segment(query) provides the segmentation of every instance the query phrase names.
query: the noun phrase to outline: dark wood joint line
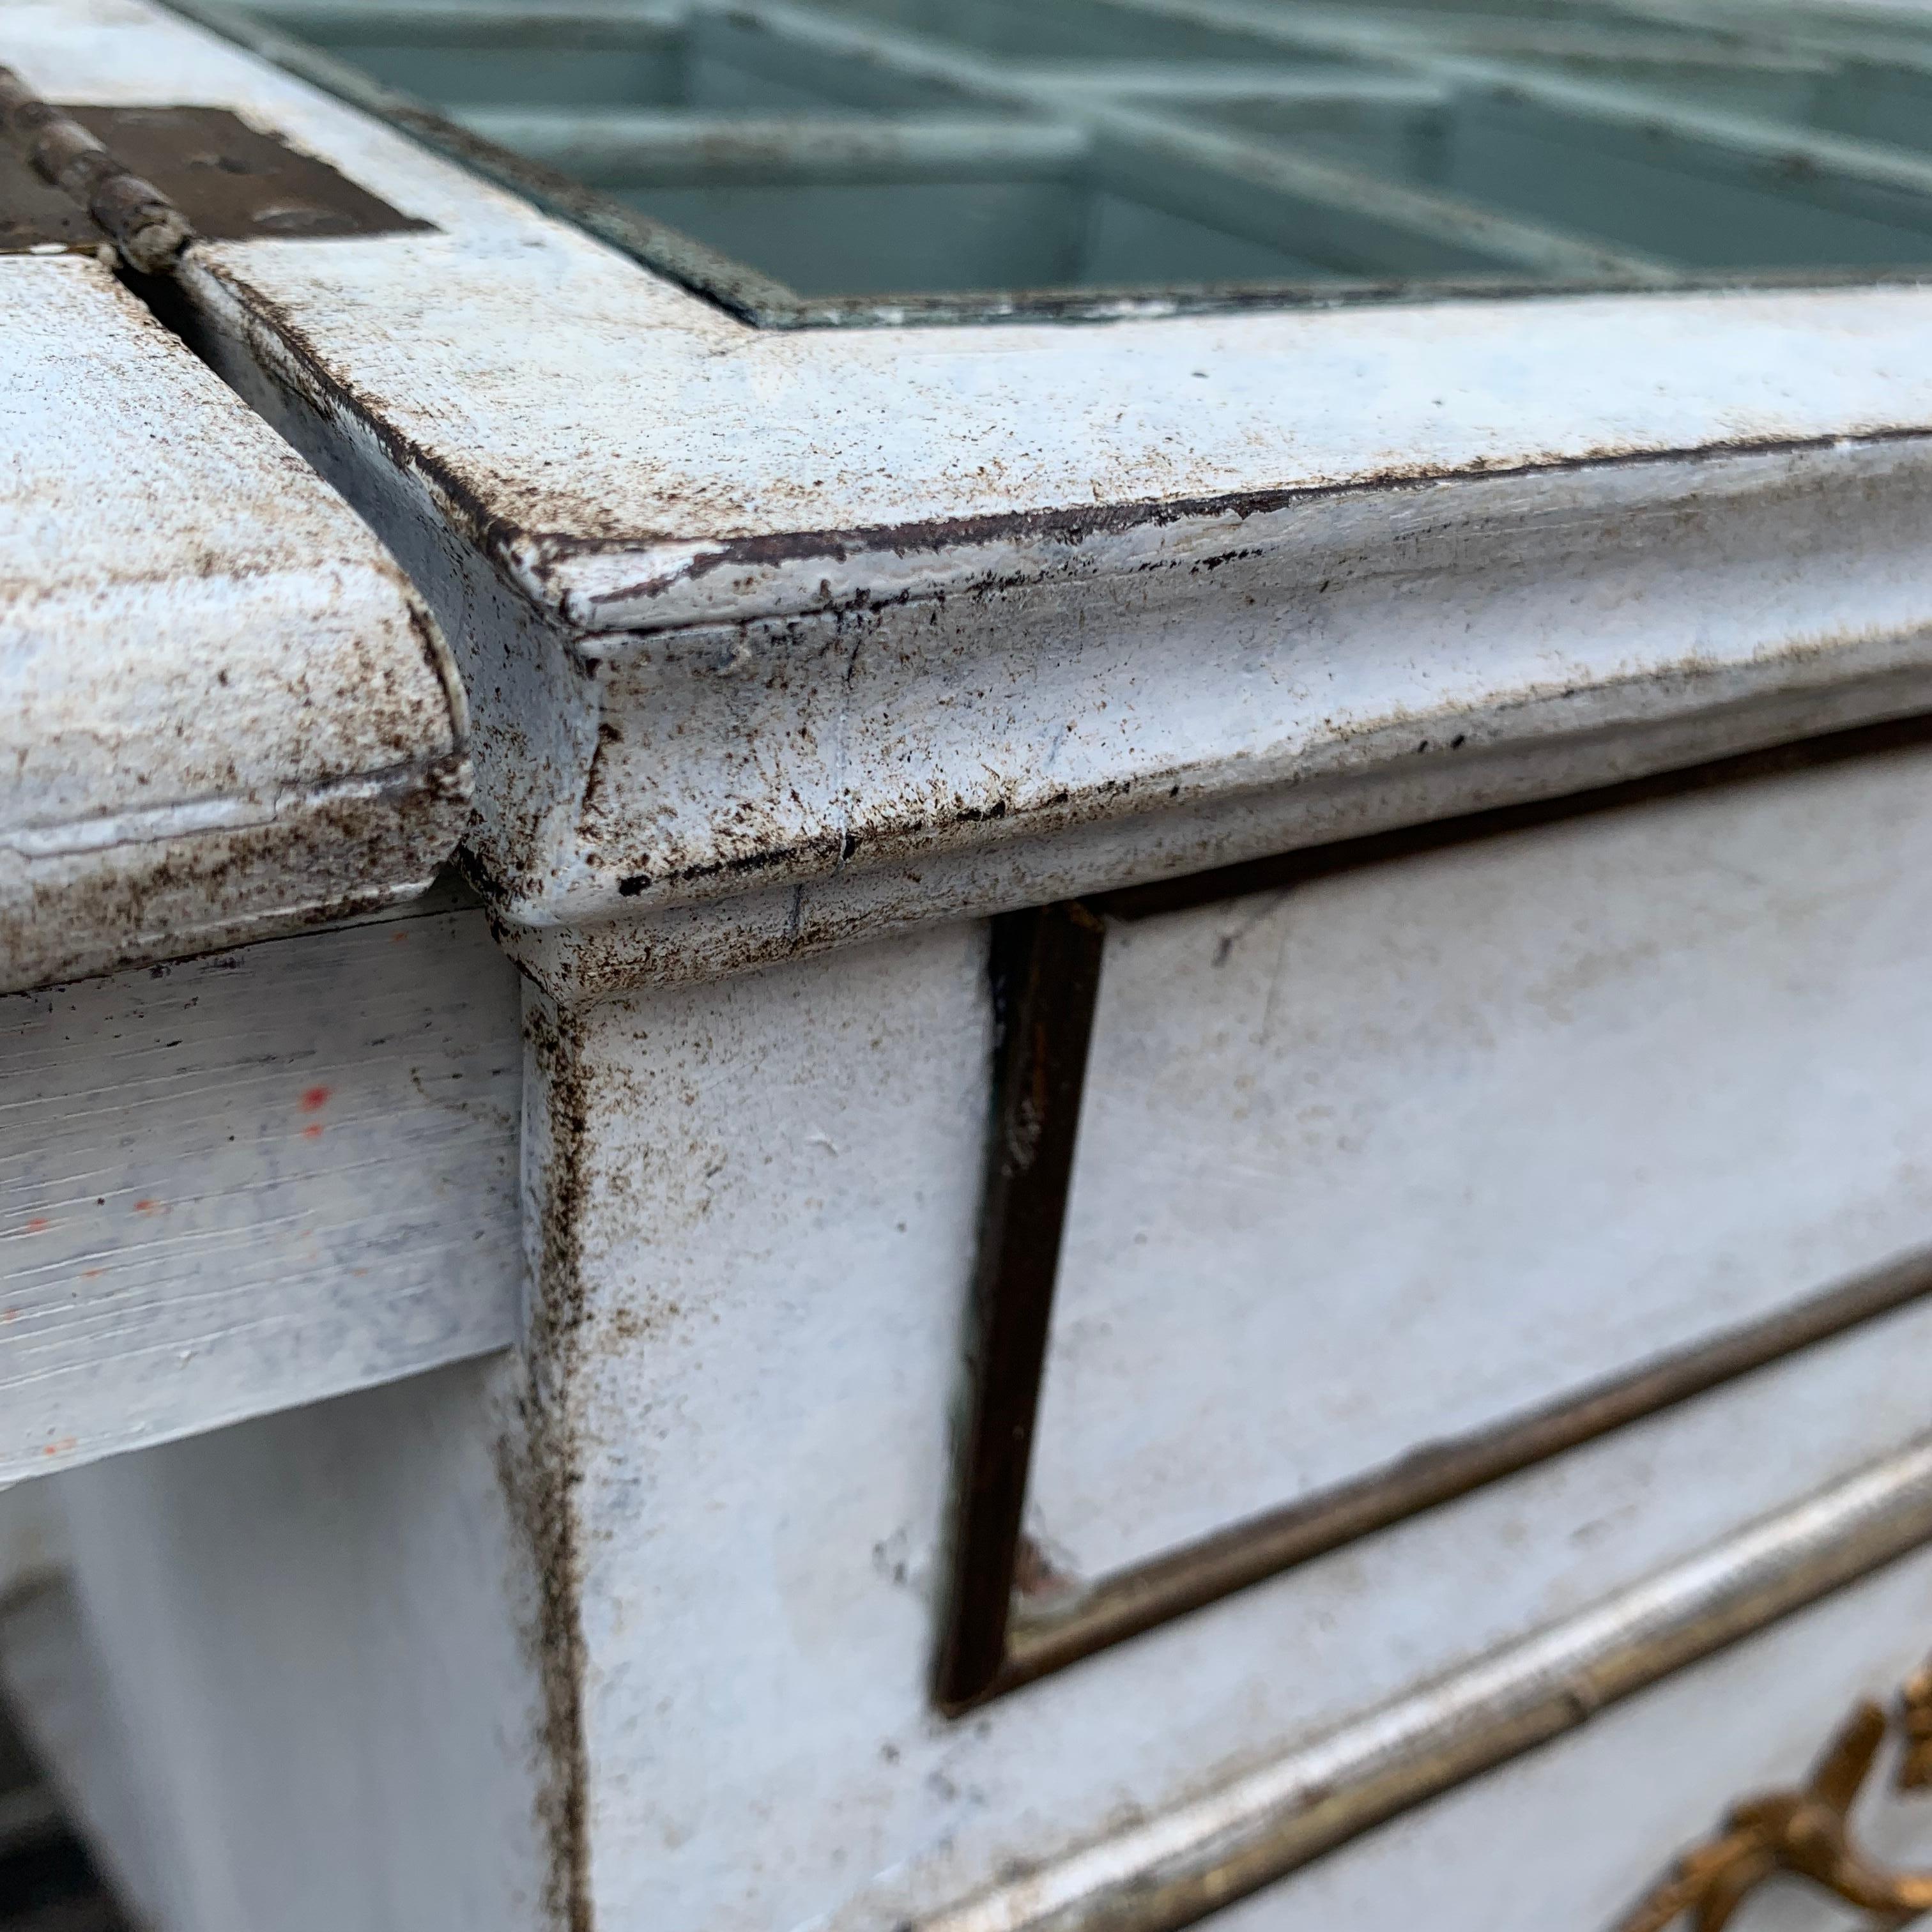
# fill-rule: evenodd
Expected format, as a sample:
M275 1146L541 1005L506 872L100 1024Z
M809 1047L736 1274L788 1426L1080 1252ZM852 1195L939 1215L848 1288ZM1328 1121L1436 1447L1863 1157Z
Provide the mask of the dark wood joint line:
M991 1130L968 1348L970 1401L959 1449L960 1483L953 1543L952 1593L937 1673L935 1694L942 1709L962 1711L994 1693L1004 1660L1031 1450L1105 934L1104 922L1078 902L1064 902L996 920L990 950L996 1042Z

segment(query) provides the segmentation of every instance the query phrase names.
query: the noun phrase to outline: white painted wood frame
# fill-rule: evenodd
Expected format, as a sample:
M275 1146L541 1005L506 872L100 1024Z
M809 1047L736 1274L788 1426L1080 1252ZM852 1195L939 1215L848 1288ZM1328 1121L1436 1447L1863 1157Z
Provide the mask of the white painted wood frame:
M526 1279L518 1174L522 1074L517 973L491 941L480 911L430 903L365 922L0 999L0 1484L34 1476L504 1347L518 1335Z
M196 344L370 520L436 613L472 703L478 818L469 851L496 930L524 970L524 1232L534 1268L526 1345L516 1355L76 1472L77 1612L104 1629L136 1579L167 1604L168 1673L107 1664L200 1739L178 1923L202 1932L307 1924L735 1931L1029 1922L1037 1869L1072 1924L1104 1927L1207 1792L1236 1792L1385 1709L1706 1582L1714 1594L1783 1551L1766 1616L1861 1575L1874 1580L1658 1694L1695 1730L1749 1698L1763 1724L1648 1786L1618 1720L1522 1771L1612 1765L1620 1809L1604 1858L1531 1868L1518 1923L1572 1923L1676 1849L1637 1798L1668 1796L1672 1820L1790 1773L1790 1748L1922 1642L1923 1401L1898 1372L1932 1318L1916 1304L951 1720L931 1697L991 1081L988 914L1932 710L1932 573L1925 551L1932 292L1910 288L1651 294L982 328L760 332L142 0L5 0L0 43L34 86L56 98L229 105L323 156L434 230L343 242L196 244L178 274ZM298 1810L263 1802L260 1774L327 1703L348 1714L304 1770L328 1790L434 1790L435 1808L371 1804L364 1865L319 1859ZM1358 1923L1384 1932L1414 1922L1400 1839L1364 1839ZM238 1653L278 1693L199 1706L182 1692ZM1791 899L1825 884L1802 842L1768 841ZM1681 930L1628 876L1640 951ZM1747 926L1778 896L1739 892Z
M393 562L350 508L226 389L90 254L53 250L0 256L0 990L10 992L286 931L421 892L453 848L466 819L470 783L463 694L442 635Z

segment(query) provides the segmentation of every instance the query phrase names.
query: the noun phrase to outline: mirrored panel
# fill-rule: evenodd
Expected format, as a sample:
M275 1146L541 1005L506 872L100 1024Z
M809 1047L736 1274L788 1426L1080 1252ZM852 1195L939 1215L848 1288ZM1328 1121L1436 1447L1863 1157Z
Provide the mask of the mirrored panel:
M190 10L392 118L755 321L775 325L1090 314L1569 290L1917 278L1932 262L1932 15L1730 0L1448 0L1345 7L1283 0L259 0L246 19L184 0Z

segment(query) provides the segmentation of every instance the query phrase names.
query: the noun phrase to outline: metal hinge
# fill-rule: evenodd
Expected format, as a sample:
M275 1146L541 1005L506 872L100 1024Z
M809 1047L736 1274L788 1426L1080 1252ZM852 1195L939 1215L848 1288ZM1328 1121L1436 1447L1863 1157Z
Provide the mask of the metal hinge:
M0 254L97 247L104 236L133 268L152 274L171 268L190 242L362 236L426 230L434 225L405 215L320 160L217 107L57 105L38 98L14 70L0 66L0 127L11 146L0 151Z

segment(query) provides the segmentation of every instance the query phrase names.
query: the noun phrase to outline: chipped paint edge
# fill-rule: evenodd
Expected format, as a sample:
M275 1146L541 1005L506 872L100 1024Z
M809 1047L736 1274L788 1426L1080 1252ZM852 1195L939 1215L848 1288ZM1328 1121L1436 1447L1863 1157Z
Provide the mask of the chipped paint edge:
M574 646L586 658L621 658L637 640L664 630L826 614L901 604L980 587L1009 588L1058 577L1099 580L1211 558L1233 548L1282 541L1297 513L1361 495L1398 498L1462 482L1528 481L1552 476L1932 440L1932 427L1874 422L1816 436L1718 439L1631 451L1610 446L1544 459L1392 468L1369 476L1203 497L1048 508L838 530L806 530L742 539L591 543L560 534L494 535L488 544L506 574L527 599L578 632Z

